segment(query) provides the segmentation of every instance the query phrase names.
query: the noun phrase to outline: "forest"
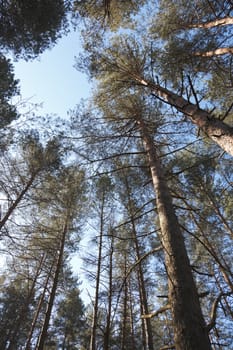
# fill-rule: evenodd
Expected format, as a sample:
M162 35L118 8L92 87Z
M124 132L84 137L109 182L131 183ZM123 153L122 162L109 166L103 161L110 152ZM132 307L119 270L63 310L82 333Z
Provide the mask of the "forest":
M0 240L0 350L233 350L233 181L233 0L9 0L0 2ZM60 39L74 30L82 43L82 48L74 63L76 69L85 74L91 87L90 97L71 107L68 118L40 115L31 106L24 115L15 100L20 94L20 82L14 74L14 60L32 61L59 43ZM87 290L88 296L83 297L83 289Z

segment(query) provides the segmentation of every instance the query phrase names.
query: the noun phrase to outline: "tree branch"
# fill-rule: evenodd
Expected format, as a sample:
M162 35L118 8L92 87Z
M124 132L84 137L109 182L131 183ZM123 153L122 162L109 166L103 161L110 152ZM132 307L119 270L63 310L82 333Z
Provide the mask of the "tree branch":
M227 16L229 17L226 17L218 19L211 21L201 23L191 24L190 24L186 27L192 29L197 28L206 28L206 29L215 27L220 26L233 24L233 17Z
M149 314L145 314L141 316L142 319L146 319L158 316L159 314L164 312L172 308L171 307L169 304L166 305L160 308L156 311L153 312Z
M221 55L229 54L233 54L233 47L226 47L224 48L219 48L217 49L204 52L195 52L194 54L195 56L206 57L211 57Z
M221 292L214 301L212 305L211 313L210 317L210 321L208 325L206 327L208 331L208 332L216 325L217 311L218 305L221 300L222 297L225 296L229 296L233 294L233 292L232 291L225 293Z

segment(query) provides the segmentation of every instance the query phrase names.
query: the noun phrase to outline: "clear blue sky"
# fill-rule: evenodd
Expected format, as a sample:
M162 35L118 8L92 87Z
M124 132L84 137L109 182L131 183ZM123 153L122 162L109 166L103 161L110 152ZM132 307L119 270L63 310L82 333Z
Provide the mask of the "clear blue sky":
M86 77L74 68L75 60L75 56L78 56L80 51L79 32L72 32L67 36L59 40L57 44L51 49L44 52L39 58L32 61L26 62L22 60L14 63L15 69L15 78L20 79L21 94L24 100L32 97L30 102L35 103L39 103L43 102L43 109L40 110L40 114L54 113L64 117L69 109L73 109L80 100L80 98L88 96L89 88Z

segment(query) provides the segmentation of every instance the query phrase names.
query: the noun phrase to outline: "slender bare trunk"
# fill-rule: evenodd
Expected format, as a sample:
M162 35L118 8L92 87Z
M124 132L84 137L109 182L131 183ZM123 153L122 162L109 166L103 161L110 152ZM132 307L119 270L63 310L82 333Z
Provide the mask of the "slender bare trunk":
M131 281L129 278L129 313L130 331L130 345L127 350L130 348L132 349L136 349L136 345L135 328L134 321L133 304L134 304L133 301L132 290Z
M194 282L190 265L181 230L173 207L172 200L161 166L159 159L156 153L156 149L145 124L142 119L138 119L138 123L143 140L145 149L147 153L152 176L153 185L156 195L156 200L161 232L161 239L164 250L165 258L165 262L168 278L168 286L169 302L171 306L173 321L175 344L176 350L211 350L211 345L200 305L196 286Z
M13 203L8 209L5 215L1 221L0 222L0 230L3 228L9 218L12 214L13 212L16 208L32 185L34 181L37 174L38 173L34 173L30 178L24 189L22 190L16 199Z
M95 350L96 348L96 335L98 318L99 300L100 277L101 271L102 250L103 240L103 236L104 216L104 208L105 202L104 193L103 196L101 205L100 222L100 231L98 249L98 258L97 267L96 278L95 295L94 306L92 323L91 332L91 336L89 350Z
M111 322L112 305L113 283L113 237L111 237L110 249L109 256L109 273L108 292L108 301L107 314L106 325L104 335L104 344L103 349L106 350L110 349L110 342Z
M36 309L30 329L30 330L27 337L27 341L25 346L25 350L31 350L31 342L36 325L39 314L43 305L44 300L48 285L49 280L51 276L51 274L54 264L52 264L44 284L43 287L43 291L39 299L39 301ZM38 345L39 340L39 338L37 343Z
M28 308L32 300L36 283L41 271L42 265L45 258L45 253L41 258L31 285L27 299L21 309L19 313L19 314L16 315L16 321L11 337L12 340L9 341L9 346L8 344L7 350L14 350L15 348L15 340L17 337L18 333L20 329L20 324L25 317L26 313L27 315Z
M140 301L141 311L141 315L149 314L149 310L148 306L147 295L146 291L143 271L141 263L139 263L138 266L138 273L139 287ZM134 238L135 251L136 255L137 261L140 261L141 255L140 248L138 240L133 211L130 205L131 201L131 197L129 184L128 182L127 175L125 178L125 182L129 206L129 212L132 229L132 234ZM143 318L142 321L142 329L143 337L144 349L149 350L154 350L153 341L153 335L151 323L151 319L147 318Z
M124 259L124 285L123 304L123 315L121 325L122 323L121 334L121 345L120 349L123 350L127 350L126 348L127 330L127 320L128 312L127 308L128 298L128 280L126 279L127 273L127 263L126 254L125 252Z
M47 338L48 329L50 320L56 292L59 278L59 276L62 266L63 255L64 251L65 241L68 229L68 225L69 215L67 215L66 221L62 232L59 250L57 260L52 287L50 294L48 303L45 317L41 333L39 339L38 348L37 346L36 350L43 350L44 348L45 342Z

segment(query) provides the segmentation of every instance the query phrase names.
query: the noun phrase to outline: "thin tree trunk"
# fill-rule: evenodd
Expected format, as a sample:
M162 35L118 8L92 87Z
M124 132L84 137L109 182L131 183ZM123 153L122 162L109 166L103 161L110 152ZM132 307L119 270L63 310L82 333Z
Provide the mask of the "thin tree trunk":
M30 178L24 189L22 190L16 199L13 203L8 209L7 212L3 218L0 222L0 230L2 229L11 215L23 198L24 196L32 185L34 181L37 174L38 173L34 173Z
M124 286L123 305L123 318L121 324L122 324L121 333L121 345L120 349L123 350L127 350L126 346L127 330L127 318L128 314L127 310L128 296L128 282L126 278L127 274L126 258L126 254L124 254Z
M130 335L131 333L130 342L130 348L132 349L136 349L135 329L134 322L133 306L132 289L131 284L131 280L129 278L129 312L130 330Z
M68 229L68 225L69 215L67 215L66 221L62 232L59 251L56 265L55 270L54 278L50 295L47 308L45 317L41 333L39 339L38 348L37 346L36 350L43 350L44 348L45 342L47 338L48 329L51 316L52 309L54 302L56 292L58 283L59 275L61 270L63 257L65 242L66 237Z
M149 314L149 310L148 306L147 295L146 291L143 271L141 263L139 263L138 266L139 291L140 295L141 305L141 315ZM151 324L151 319L147 318L143 318L142 321L142 328L144 336L144 344L145 342L144 348L150 350L154 350L153 341L153 334ZM139 261L141 257L140 249L138 240L133 213L131 206L129 205L129 212L132 229L132 235L133 233L136 255L137 261ZM131 200L130 190L128 181L127 176L125 176L126 192L127 190L128 203L130 204Z
M194 282L189 260L180 228L179 223L174 210L171 196L164 177L159 159L156 153L156 149L145 124L142 119L138 119L138 123L144 144L145 149L147 153L152 176L153 185L156 195L156 200L161 232L161 239L164 250L165 258L165 262L168 278L168 287L169 301L171 308L173 320L174 334L174 338L176 350L210 350L211 346L205 322L202 313L200 305L196 286Z
M110 237L111 241L110 245L109 262L109 274L108 293L108 305L107 314L106 325L104 335L104 344L103 349L106 350L110 349L110 341L111 321L112 303L112 299L113 279L113 236Z
M27 337L27 341L25 346L25 350L31 350L31 342L34 331L39 314L43 305L44 300L48 285L49 280L51 276L51 274L54 264L52 264L50 268L50 270L48 274L45 282L43 287L43 291L40 297L35 314L34 315L30 330ZM39 341L39 339L38 338L37 345ZM37 346L36 347L37 349Z
M16 322L13 331L11 335L11 340L7 340L9 341L9 346L8 344L7 350L15 350L15 340L17 337L18 333L20 329L20 324L27 313L28 308L33 297L33 295L36 283L41 271L42 265L45 258L45 254L44 253L40 260L34 277L29 292L27 299L22 307L19 314L16 315Z
M95 295L94 306L92 323L91 332L91 336L89 350L95 350L96 348L96 336L98 317L98 309L99 295L100 279L101 267L102 253L103 235L104 217L104 213L105 197L103 193L102 203L101 203L100 224L100 231L98 249L98 259L96 277Z

